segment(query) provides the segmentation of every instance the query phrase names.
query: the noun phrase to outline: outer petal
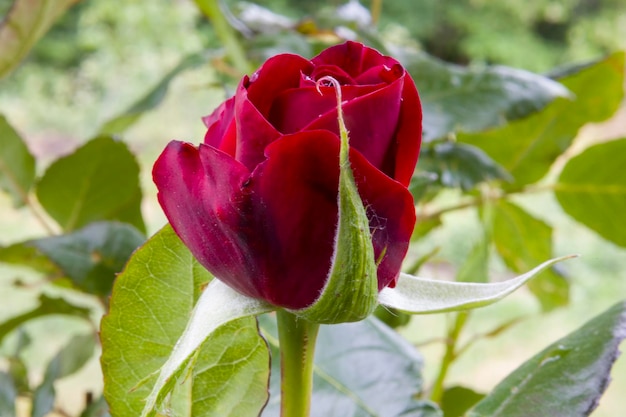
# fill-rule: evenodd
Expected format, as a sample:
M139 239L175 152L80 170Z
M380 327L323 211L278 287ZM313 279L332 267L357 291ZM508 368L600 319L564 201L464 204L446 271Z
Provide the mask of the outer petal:
M413 80L407 72L404 78L400 114L397 127L396 134L395 146L391 148L387 161L390 164L386 170L391 168L390 166L393 160L394 170L393 177L403 185L408 186L414 172L420 149L422 134L422 109L419 96Z
M262 287L268 291L263 297L276 305L296 309L310 305L317 297L325 282L330 266L333 249L337 217L337 190L339 174L339 137L327 131L308 131L286 136L270 145L267 150L268 159L253 173L251 186L254 195L261 197L254 201L253 213L265 212L265 218L260 222L266 231L268 249L265 281ZM380 172L355 150L351 150L350 156L358 188L367 208L373 233L375 253L377 258L384 255L378 267L379 289L392 284L398 275L402 261L406 252L415 221L414 207L411 195L403 186Z
M391 179L376 169L358 152L351 152L351 161L358 190L365 205L370 224L375 254L378 264L378 285L379 291L388 286L394 286L410 243L410 239L414 229L416 218L413 198L410 192L400 183Z
M242 293L259 299L261 295L250 281L260 275L258 257L264 254L249 250L245 207L248 203L244 185L250 174L243 166L226 154L216 149L201 144L200 150L189 144L176 141L172 141L157 160L153 170L153 179L159 191L158 198L165 213L177 234L201 264L221 280Z
M264 230L263 234L267 237L267 261L263 286L265 292L262 296L274 304L289 308L298 309L310 305L317 297L324 284L330 268L337 218L338 146L329 148L327 144L338 144L338 138L328 131L299 133L286 136L270 145L267 150L267 160L253 173L251 186L255 196L260 196L255 201L254 212L263 214L254 221Z

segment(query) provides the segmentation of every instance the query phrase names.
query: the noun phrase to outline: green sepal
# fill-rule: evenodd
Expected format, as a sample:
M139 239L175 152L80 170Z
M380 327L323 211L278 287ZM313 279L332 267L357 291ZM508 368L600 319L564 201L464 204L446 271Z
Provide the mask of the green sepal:
M507 296L519 288L542 271L558 262L575 257L571 255L546 261L528 272L515 278L502 282L488 283L443 281L417 277L402 273L395 288L384 288L379 295L379 304L413 314L426 314L466 310L486 306L495 302Z
M330 77L322 77L319 81L329 81L334 85L337 96L338 119L341 143L339 160L340 168L338 198L338 224L335 237L335 244L331 267L326 283L320 295L312 306L291 312L314 323L331 324L360 321L373 313L377 306L378 289L377 270L369 224L364 205L358 192L349 159L349 141L348 132L345 126L341 106L341 91L338 82Z

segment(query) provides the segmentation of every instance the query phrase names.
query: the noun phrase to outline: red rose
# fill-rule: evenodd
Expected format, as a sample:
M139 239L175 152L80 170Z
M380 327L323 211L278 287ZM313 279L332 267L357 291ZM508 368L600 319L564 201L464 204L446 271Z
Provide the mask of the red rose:
M413 200L407 188L417 160L421 137L421 109L418 95L412 79L398 62L358 43L350 42L327 49L310 61L296 55L284 54L271 58L252 76L243 78L235 95L203 120L208 128L204 141L198 148L187 143L172 140L156 162L153 172L160 204L176 232L203 266L229 286L251 297L263 299L277 306L294 309L305 308L315 301L324 285L331 266L338 215L339 139L335 93L332 86L322 86L317 92L316 81L325 76L333 76L342 86L344 119L350 135L350 161L358 190L367 212L378 269L378 289L395 284L415 222Z

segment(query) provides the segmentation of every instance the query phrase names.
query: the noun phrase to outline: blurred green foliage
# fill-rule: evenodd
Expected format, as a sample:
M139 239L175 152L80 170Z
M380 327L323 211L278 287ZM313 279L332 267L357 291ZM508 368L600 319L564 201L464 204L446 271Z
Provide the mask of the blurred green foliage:
M416 201L419 221L412 242L419 253L410 273L414 273L435 258L441 259L433 237L447 224L447 213L472 211L463 224L465 234L454 234L443 249L464 246L463 256L450 256L458 281L487 281L492 266L522 273L559 251L553 243L560 232L552 221L519 203L519 199L539 192L555 200L554 207L586 230L622 247L626 245L619 209L626 199L623 138L591 146L574 142L585 124L607 120L623 102L624 54L616 51L626 48L626 3L619 0L439 0L383 0L379 20L368 23L369 9L379 3L367 0L349 16L338 11L346 1L269 0L255 5L234 0L221 0L222 9L252 67L278 52L294 52L310 57L326 46L352 36L399 58L415 79L423 99L425 132L421 158L411 188ZM201 138L203 128L199 120L233 89L240 76L214 27L191 2L90 0L73 5L35 46L19 68L0 82L0 133L0 184L20 209L2 209L32 216L31 223L42 222L37 232L51 236L30 239L18 232L18 243L3 234L0 261L37 271L35 291L11 275L7 285L31 295L36 305L3 321L1 337L11 333L9 368L0 374L0 411L15 412L9 403L17 396L40 396L46 404L34 410L50 410L55 398L52 382L82 367L82 358L62 372L52 371L56 361L70 354L79 342L71 341L47 367L43 385L32 385L21 352L31 341L14 330L25 323L61 314L92 323L93 335L115 276L144 237L139 231L154 230L155 221L146 217L153 191L144 191L139 166L152 164L154 155L176 131L184 139ZM448 366L468 347L457 345L467 317L458 315L444 337L448 356L443 358L435 389L442 393L445 417L462 412L445 405L465 396L464 409L483 395L462 387L443 391ZM576 271L552 268L529 286L544 312L566 306ZM406 325L410 318L384 310L378 315L394 326ZM614 354L621 332L595 346ZM36 141L32 132L55 131L61 139ZM492 337L516 323L515 318L477 337ZM549 77L529 72L544 72L574 61L587 62L553 71ZM12 0L0 0L0 14L10 13ZM102 412L102 399L93 402L85 413ZM180 100L167 106L168 94L174 89ZM622 265L616 259L610 271L616 278ZM551 373L548 383L563 384L559 376ZM587 271L600 267L592 256ZM165 105L169 113L153 117ZM91 355L93 346L86 344L84 355ZM88 299L75 303L76 292ZM595 401L600 391L585 397Z

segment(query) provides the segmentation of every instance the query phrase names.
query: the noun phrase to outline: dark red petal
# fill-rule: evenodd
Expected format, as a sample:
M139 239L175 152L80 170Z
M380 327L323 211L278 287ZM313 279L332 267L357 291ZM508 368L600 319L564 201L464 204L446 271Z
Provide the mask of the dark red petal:
M257 298L261 296L252 282L259 274L258 254L250 251L247 236L243 231L246 220L246 196L242 191L243 185L249 176L247 169L225 153L211 147L201 145L199 150L190 144L172 141L157 160L153 169L153 179L159 191L158 199L167 217L177 234L201 264L217 277L235 289L247 295Z
M298 132L317 119L330 111L334 112L336 121L336 110L337 103L334 87L320 87L320 92L313 86L286 90L276 98L273 104L269 115L269 119L273 126L281 132L285 134L289 134ZM342 95L344 101L349 101L361 96L368 94L384 86L384 84L369 86L342 86ZM335 127L333 131L337 132L339 130Z
M373 92L348 101L343 105L344 121L349 132L350 146L362 153L374 166L383 171L393 179L394 173L393 167L389 168L385 162L389 154L389 148L393 146L392 141L396 133L397 125L401 107L402 79ZM323 129L338 132L337 115L334 109L315 120L304 129L308 130Z
M342 85L353 85L358 84L348 73L341 68L335 65L327 65L324 64L315 66L312 73L309 74L310 78L314 82L324 77L328 76L332 77L336 80Z
M205 135L204 142L205 144L221 150L232 156L235 156L236 141L234 117L235 103L235 97L232 97L223 103L209 115L202 118L203 122L208 129Z
M391 68L397 61L392 58L384 56L377 51L373 49L356 42L347 41L349 42L329 48L323 51L310 61L316 66L323 65L334 65L341 68L353 78L357 78L362 73L373 67L385 65Z
M313 70L311 62L297 55L285 54L281 54L268 59L250 78L245 88L247 88L248 98L265 118L268 116L271 106L276 97L283 91L290 88L295 88L300 85L301 77L301 73L309 73Z
M404 77L404 84L402 94L402 101L395 139L395 146L390 149L390 157L395 158L394 178L405 186L408 186L415 169L419 154L422 136L422 110L419 96L413 80L407 72Z
M266 119L249 99L249 94L241 85L236 94L235 99L236 139L237 143L236 148L235 159L243 164L252 172L257 165L265 159L265 149L267 145L281 136L280 132Z
M388 286L394 286L408 249L416 218L413 198L408 189L398 182L391 179L376 169L361 155L357 152L351 152L350 158L358 190L366 208L373 240L375 256L378 262L378 285L379 291Z
M266 213L258 222L267 237L267 266L264 298L277 305L294 309L306 307L316 299L325 282L330 266L337 220L338 154L338 138L330 132L318 131L288 135L272 143L267 149L267 160L259 166L252 176L252 189L255 196L255 213Z
M359 75L355 80L357 84L375 84L383 82L389 84L402 77L405 72L404 68L398 63L394 63L391 67L384 65L372 67Z
M255 213L265 213L263 221L258 223L266 230L262 233L268 237L265 291L263 297L274 304L290 308L304 308L316 299L325 282L331 263L337 219L337 200L339 169L339 138L328 131L308 131L284 137L272 143L267 149L268 159L252 174L252 187L254 197ZM375 253L377 257L385 254L378 267L379 289L394 283L407 250L415 219L412 197L406 188L389 178L370 164L362 155L352 149L350 153L358 188L366 205L373 233Z

